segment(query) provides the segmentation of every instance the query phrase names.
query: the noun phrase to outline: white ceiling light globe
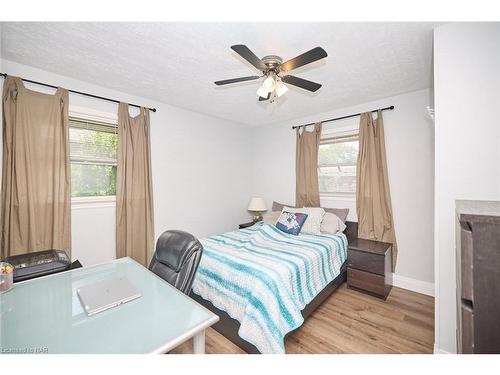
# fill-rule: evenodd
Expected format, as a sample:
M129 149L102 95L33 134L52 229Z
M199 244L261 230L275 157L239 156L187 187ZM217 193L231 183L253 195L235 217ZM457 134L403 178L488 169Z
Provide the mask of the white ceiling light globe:
M288 91L288 88L283 82L279 81L275 83L275 89L277 97L280 97Z
M269 91L263 86L265 85L262 85L257 91L257 95L260 97L267 98L268 94Z
M273 91L275 87L275 82L276 84L274 77L271 75L270 75L264 80L263 85L263 86L268 92L272 92Z

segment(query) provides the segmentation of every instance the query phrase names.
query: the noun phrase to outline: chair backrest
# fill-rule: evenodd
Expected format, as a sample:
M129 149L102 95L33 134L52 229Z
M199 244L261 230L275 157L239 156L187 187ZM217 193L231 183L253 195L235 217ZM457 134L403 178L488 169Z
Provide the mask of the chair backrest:
M159 238L156 245L156 249L148 269L184 293L189 295L202 254L203 248L202 244L192 235L186 232L175 230L170 230L163 233Z

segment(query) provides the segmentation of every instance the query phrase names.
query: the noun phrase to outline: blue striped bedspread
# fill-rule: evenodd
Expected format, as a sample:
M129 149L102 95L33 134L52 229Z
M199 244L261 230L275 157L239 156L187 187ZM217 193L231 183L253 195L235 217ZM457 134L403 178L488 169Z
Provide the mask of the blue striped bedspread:
M317 235L301 234L297 236L284 233L272 225L259 223L249 228L209 237L201 241L204 247L203 253L193 286L193 292L202 297L240 322L239 336L256 346L261 353L285 353L284 338L286 334L300 326L303 322L301 311L320 291L340 273L340 269L347 256L347 240L344 234L332 235Z

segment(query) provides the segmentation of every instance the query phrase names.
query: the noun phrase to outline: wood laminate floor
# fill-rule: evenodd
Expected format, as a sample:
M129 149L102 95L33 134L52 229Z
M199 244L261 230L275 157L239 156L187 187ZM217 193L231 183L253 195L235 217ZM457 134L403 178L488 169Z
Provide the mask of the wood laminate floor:
M434 338L434 298L394 287L385 302L375 298L347 288L345 283L336 291L306 320L303 326L286 339L286 352L292 354L307 353L432 353ZM210 327L206 335L206 352L216 354L246 353ZM191 340L174 349L173 353L192 353L192 344Z

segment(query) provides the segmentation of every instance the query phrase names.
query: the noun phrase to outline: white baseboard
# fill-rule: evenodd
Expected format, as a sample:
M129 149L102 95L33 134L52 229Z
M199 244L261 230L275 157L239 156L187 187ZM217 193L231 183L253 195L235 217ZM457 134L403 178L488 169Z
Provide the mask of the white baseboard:
M452 353L440 348L436 347L435 343L434 346L434 354L452 354Z
M392 274L392 284L393 286L413 291L419 293L431 296L434 296L434 283L432 283L415 279L395 274Z

